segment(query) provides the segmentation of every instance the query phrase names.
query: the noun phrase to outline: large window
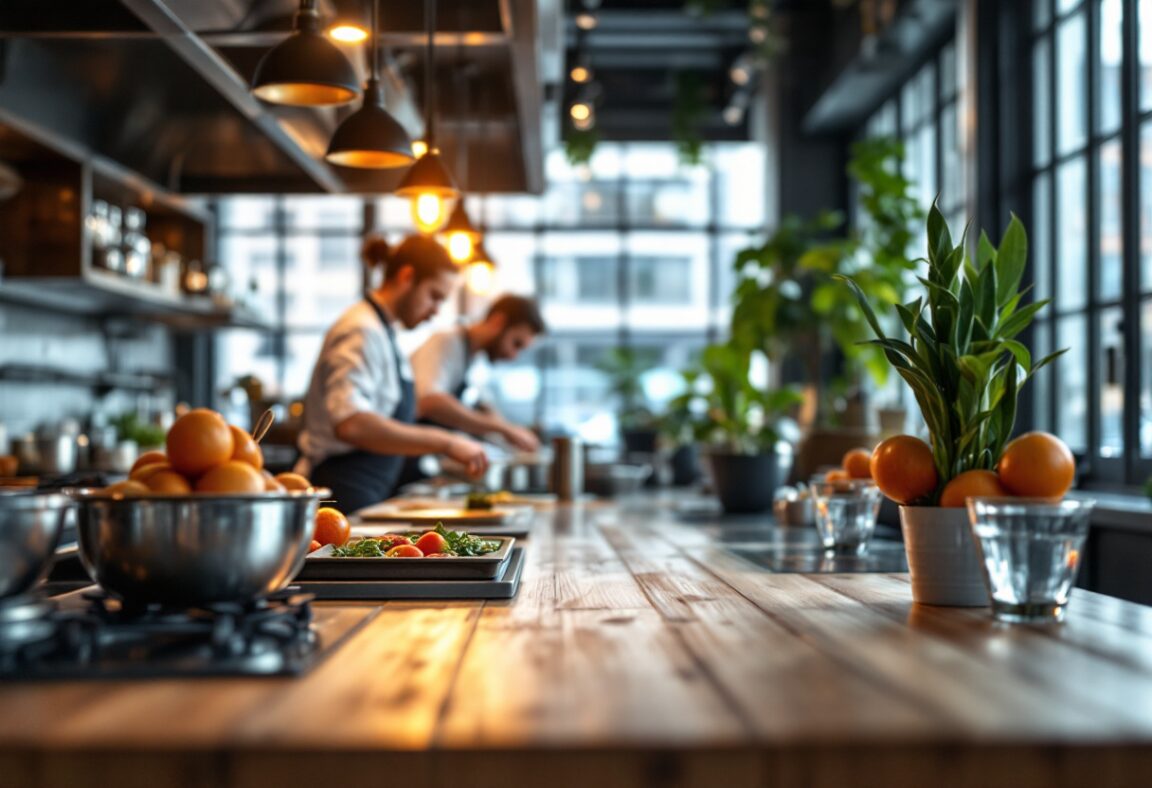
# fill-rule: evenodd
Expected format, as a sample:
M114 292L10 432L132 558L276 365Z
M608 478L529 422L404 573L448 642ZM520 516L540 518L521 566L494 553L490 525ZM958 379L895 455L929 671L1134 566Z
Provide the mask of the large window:
M486 246L498 265L494 291L535 295L540 301L551 332L529 354L495 368L490 392L499 407L515 420L552 430L577 429L590 441L615 441L617 403L612 400L610 381L601 368L610 348L631 345L650 362L640 379L648 404L656 410L678 391L678 373L707 341L726 332L733 255L764 228L765 161L758 145L720 144L708 146L705 166L681 167L673 145L652 143L600 144L588 165L572 166L558 150L547 158L548 191L540 197L521 195L469 196L467 205L472 219L486 228ZM393 241L412 231L407 201L393 198L322 197L242 197L218 199L220 256L232 278L233 296L257 308L275 327L272 332L233 331L222 337L217 386L222 389L242 375L257 374L278 397L302 397L326 327L361 294L358 248L367 221ZM437 325L452 324L462 311L472 317L482 315L489 297L470 294L438 318ZM424 327L401 340L411 350L433 327Z
M1149 76L1152 70L1152 2L1115 0L1033 0L1031 24L1032 127L1031 140L1033 277L1036 297L1053 300L1033 334L1038 351L1069 348L1056 364L1043 372L1032 388L1036 426L1057 432L1085 462L1089 481L1135 483L1148 473L1152 453L1152 393L1147 386L1150 341L1147 315L1152 309L1152 224L1147 219L1152 201L1152 99ZM1137 89L1128 93L1123 87L1128 73Z

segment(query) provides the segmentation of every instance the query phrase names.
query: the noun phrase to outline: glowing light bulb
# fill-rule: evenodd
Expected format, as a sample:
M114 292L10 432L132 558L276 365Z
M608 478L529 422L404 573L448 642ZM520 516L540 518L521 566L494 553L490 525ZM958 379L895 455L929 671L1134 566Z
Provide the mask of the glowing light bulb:
M591 78L591 73L590 69L584 66L574 66L570 72L570 77L574 82L582 84L588 82Z
M589 31L595 29L598 24L598 20L595 14L587 11L583 11L576 16L575 21L578 28L585 31Z
M488 261L478 261L470 264L466 270L466 282L470 291L478 295L485 295L491 292L495 285L495 269L492 263Z
M436 194L424 193L416 197L412 202L412 216L417 228L421 233L428 234L436 232L446 220L447 213L444 200Z
M454 232L449 234L448 239L447 246L450 257L457 263L462 264L469 260L472 257L475 246L472 238L469 233L461 232Z
M581 122L588 120L591 116L592 112L590 105L583 102L576 102L571 105L570 110L570 115L574 121Z
M414 158L420 158L427 152L428 148L427 143L420 139L412 141L412 150Z
M333 39L340 42L353 44L365 41L368 37L368 31L361 26L349 24L339 24L328 29L328 35Z

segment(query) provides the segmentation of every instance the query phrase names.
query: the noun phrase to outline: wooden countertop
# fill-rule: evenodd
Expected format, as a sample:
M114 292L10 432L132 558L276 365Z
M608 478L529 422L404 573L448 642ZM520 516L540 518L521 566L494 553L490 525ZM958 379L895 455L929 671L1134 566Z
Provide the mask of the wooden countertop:
M513 602L405 603L342 607L347 616L371 616L361 631L304 678L14 684L0 686L0 786L337 786L614 788L628 786L990 786L1146 785L1152 770L1152 609L1076 590L1064 626L1032 628L994 625L987 611L913 606L906 575L773 575L717 548L716 529L680 524L669 511L649 502L634 507L578 506L537 513L522 588Z

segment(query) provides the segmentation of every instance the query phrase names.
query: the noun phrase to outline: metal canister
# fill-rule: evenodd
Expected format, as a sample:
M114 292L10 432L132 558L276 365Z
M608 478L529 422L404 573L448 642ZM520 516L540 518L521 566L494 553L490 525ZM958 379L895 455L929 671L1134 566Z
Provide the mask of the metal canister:
M573 501L582 494L584 481L583 474L584 467L583 446L579 438L565 436L552 439L553 456L550 488L560 501Z

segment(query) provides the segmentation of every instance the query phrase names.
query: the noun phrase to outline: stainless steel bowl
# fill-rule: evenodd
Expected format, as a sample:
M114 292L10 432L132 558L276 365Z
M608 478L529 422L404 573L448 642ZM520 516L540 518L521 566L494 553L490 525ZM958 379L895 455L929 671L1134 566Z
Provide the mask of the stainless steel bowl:
M46 573L51 563L71 503L65 495L21 491L0 493L0 598L17 595L34 586Z
M114 497L95 490L69 491L78 504L78 541L81 560L91 577L107 591L128 603L194 606L228 602L246 602L286 587L300 570L312 537L318 501L330 495L328 489L275 494Z

